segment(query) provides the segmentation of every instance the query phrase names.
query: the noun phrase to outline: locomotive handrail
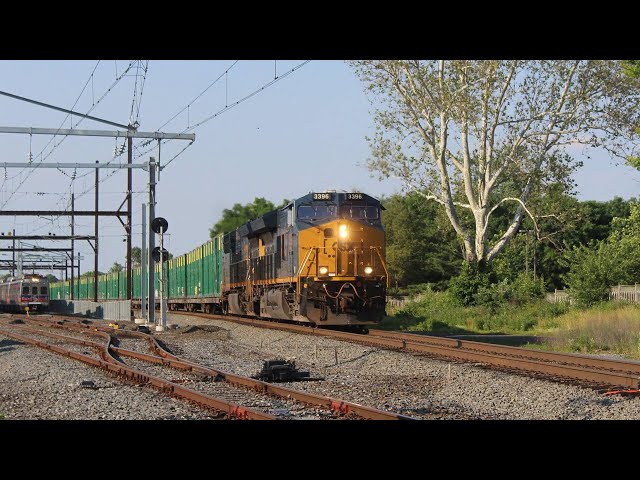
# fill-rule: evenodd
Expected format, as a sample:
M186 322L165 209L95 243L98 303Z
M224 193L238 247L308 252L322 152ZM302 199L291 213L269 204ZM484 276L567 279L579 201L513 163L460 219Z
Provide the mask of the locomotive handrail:
M386 275L386 286L388 290L390 286L390 282L388 270L383 258L381 254L380 255L379 247L375 246L376 247L372 247L377 253L380 259Z
M313 249L314 251L316 247L309 247L309 251L305 257L305 258L302 264L299 269L297 276L297 293L296 291L298 298L300 295L301 284L300 279L301 273Z

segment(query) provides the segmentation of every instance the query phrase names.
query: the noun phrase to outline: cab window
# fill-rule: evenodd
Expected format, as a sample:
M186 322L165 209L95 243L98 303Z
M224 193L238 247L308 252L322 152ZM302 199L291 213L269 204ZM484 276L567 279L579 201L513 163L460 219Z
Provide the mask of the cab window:
M340 215L342 218L363 219L379 219L379 210L377 206L344 205L340 208Z
M332 217L336 215L336 205L301 205L298 209L298 219L310 219Z
M38 288L39 287L36 286L32 287L32 293L33 295L37 295L38 293Z
M29 288L28 286L24 286L22 290L22 294L25 295L29 295Z
M48 291L47 287L46 286L42 286L40 289L41 296L42 295L47 295Z

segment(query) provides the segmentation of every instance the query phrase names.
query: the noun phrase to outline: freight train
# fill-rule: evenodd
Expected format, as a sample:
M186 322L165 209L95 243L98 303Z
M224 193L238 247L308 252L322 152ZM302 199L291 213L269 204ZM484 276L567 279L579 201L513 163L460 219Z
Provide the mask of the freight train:
M389 275L385 261L385 235L381 220L382 205L378 200L364 193L325 191L310 193L244 224L233 231L222 233L188 253L172 258L166 262L165 271L167 304L170 310L203 311L306 323L312 326L324 326L361 331L384 317ZM98 283L98 299L126 298L126 275L122 272L100 276ZM75 298L93 298L93 278L81 278L74 287ZM142 267L133 268L133 308L140 307ZM51 298L69 299L69 281L51 284ZM156 299L158 298L160 265L156 264Z
M49 304L49 283L46 277L36 274L26 274L18 277L9 277L3 281L0 281L0 309L7 311L15 311L19 312L32 311L44 311L48 310Z

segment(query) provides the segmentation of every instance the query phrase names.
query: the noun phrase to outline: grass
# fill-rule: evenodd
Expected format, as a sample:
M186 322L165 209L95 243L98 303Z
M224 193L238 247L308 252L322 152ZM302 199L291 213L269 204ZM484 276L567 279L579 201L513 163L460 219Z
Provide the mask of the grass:
M542 300L523 306L505 305L497 309L493 314L487 306L464 307L457 305L448 292L427 292L422 294L419 301L411 302L399 309L389 309L390 316L381 323L380 328L413 331L426 331L447 334L461 334L465 333L482 334L502 334L523 333L532 334L541 329L546 330L557 326L557 317L567 311L568 307L560 304L551 304Z
M412 302L399 309L389 309L390 314L380 325L380 329L430 332L436 334L516 334L537 335L545 338L543 345L529 345L529 347L581 353L613 353L640 359L640 306L614 302L606 302L589 309L580 309L563 304L553 304L540 299L521 306L506 304L492 311L485 306L459 307L447 292L425 292L418 301Z
M584 353L608 353L619 354L636 358L640 358L640 307L635 305L611 303L602 304L587 310L573 309L561 318L561 328L548 338L545 343L550 349Z

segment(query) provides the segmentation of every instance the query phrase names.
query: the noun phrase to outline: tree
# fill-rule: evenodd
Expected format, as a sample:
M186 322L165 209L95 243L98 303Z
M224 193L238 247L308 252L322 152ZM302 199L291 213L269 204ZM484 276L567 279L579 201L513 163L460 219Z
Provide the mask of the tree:
M51 274L47 274L46 277L47 281L50 283L54 282L58 282L59 281L57 277L55 275Z
M623 66L625 74L630 78L636 79L640 79L640 60L629 60L623 62ZM629 156L627 159L628 164L640 171L640 156ZM635 130L640 134L640 127Z
M613 155L626 158L625 146L636 147L636 143L625 143L638 138L633 128L639 111L640 91L636 81L625 74L620 61L459 61L360 61L351 63L357 74L382 104L375 114L376 133L373 139L368 138L373 154L368 160L369 170L379 172L381 178L396 177L409 189L443 206L449 221L463 242L466 260L475 264L491 262L517 233L526 214L532 218L534 231L539 235L539 228L527 205L536 183L559 170L554 167L564 161L563 149L572 144L604 147ZM489 235L491 215L505 203L514 203L515 209L506 228L493 238Z
M117 262L114 262L110 269L108 273L111 273L122 272L124 268L122 265Z
M141 263L142 257L142 252L141 247L132 247L131 252L132 262L133 266L140 266L142 262Z
M579 304L587 306L599 301L607 300L610 286L618 284L638 283L640 279L640 205L634 202L630 202L630 215L623 217L617 217L612 220L610 234L606 239L599 241L593 241L586 245L579 245L565 252L563 260L569 271L564 276L566 282L569 287L570 294Z
M285 206L290 202L286 199L277 207L271 202L261 197L256 197L253 202L243 205L237 203L230 209L224 209L222 219L217 222L210 230L210 237L214 238L217 234L234 230L246 222L257 218L266 213Z
M392 281L404 285L430 282L434 283L449 279L459 269L460 259L460 248L454 230L434 204L423 202L420 196L414 193L403 195L395 195L381 200L386 209L381 213L386 236L386 258Z
M94 276L94 271L88 271L81 274L80 277L88 277L93 278ZM104 275L104 273L98 270L97 274L99 275L97 276Z

